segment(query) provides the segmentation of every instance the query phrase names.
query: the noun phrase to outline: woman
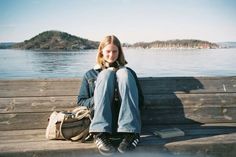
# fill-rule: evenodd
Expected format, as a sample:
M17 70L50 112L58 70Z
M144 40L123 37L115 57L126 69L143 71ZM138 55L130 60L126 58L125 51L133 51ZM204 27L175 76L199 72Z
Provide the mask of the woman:
M127 63L124 56L120 41L116 36L112 35L110 36L106 36L100 43L98 50L95 67L87 72L83 78L78 99L78 105L86 106L94 110L94 115L90 125L89 132L94 135L94 140L97 145L99 152L104 155L110 155L116 151L116 149L112 144L110 137L116 133L122 134L123 139L117 149L119 152L123 153L127 151L135 149L140 139L139 136L141 129L140 107L143 101L143 97L136 74L133 70L125 66Z

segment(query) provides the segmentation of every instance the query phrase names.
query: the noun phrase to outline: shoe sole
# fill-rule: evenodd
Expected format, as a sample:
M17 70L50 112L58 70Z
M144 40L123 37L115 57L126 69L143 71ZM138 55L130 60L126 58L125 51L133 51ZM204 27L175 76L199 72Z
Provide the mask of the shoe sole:
M122 150L118 148L117 147L118 152L122 153L123 154L126 152Z
M103 151L98 149L100 154L106 156L110 156L114 154L116 152L103 152Z

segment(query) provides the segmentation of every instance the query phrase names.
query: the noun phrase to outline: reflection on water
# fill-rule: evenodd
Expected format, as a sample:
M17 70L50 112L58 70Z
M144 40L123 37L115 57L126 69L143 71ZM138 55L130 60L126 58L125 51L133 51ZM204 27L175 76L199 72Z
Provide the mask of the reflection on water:
M47 53L43 52L45 53L32 53L32 58L34 58L34 61L33 59L32 63L36 68L35 70L40 72L43 73L47 72L54 73L68 73L73 66L75 67L81 63L79 62L84 62L79 59L83 57L82 54L76 53ZM38 67L38 71L37 69Z
M128 66L135 70L139 77L151 77L174 76L236 76L236 49L216 49L194 50L168 50L146 49L124 49L126 58L128 61ZM89 50L74 52L39 52L19 50L0 50L0 79L36 78L77 77L82 77L86 71L92 68L95 64L96 50Z

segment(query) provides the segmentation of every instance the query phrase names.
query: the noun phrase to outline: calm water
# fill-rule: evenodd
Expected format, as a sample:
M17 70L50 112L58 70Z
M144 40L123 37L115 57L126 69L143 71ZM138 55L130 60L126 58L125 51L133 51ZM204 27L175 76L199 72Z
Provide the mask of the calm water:
M128 62L128 66L135 70L139 77L152 77L175 76L236 76L236 49L223 49L189 50L169 50L147 49L124 49L126 58ZM36 78L69 78L82 77L85 72L93 67L95 62L96 50L90 50L75 52L39 52L19 50L0 50L0 79L13 79Z

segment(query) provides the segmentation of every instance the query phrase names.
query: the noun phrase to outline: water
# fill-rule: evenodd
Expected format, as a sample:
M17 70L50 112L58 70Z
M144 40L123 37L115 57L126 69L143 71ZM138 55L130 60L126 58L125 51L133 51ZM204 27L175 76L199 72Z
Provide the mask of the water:
M140 77L161 77L166 76L170 77L175 76L236 76L236 49L204 49L182 50L170 50L148 49L124 49L126 58L128 62L128 66L135 70L139 78ZM40 52L20 50L0 50L0 79L14 79L37 78L81 78L87 70L88 70L94 67L96 55L96 50L88 50L73 52Z

